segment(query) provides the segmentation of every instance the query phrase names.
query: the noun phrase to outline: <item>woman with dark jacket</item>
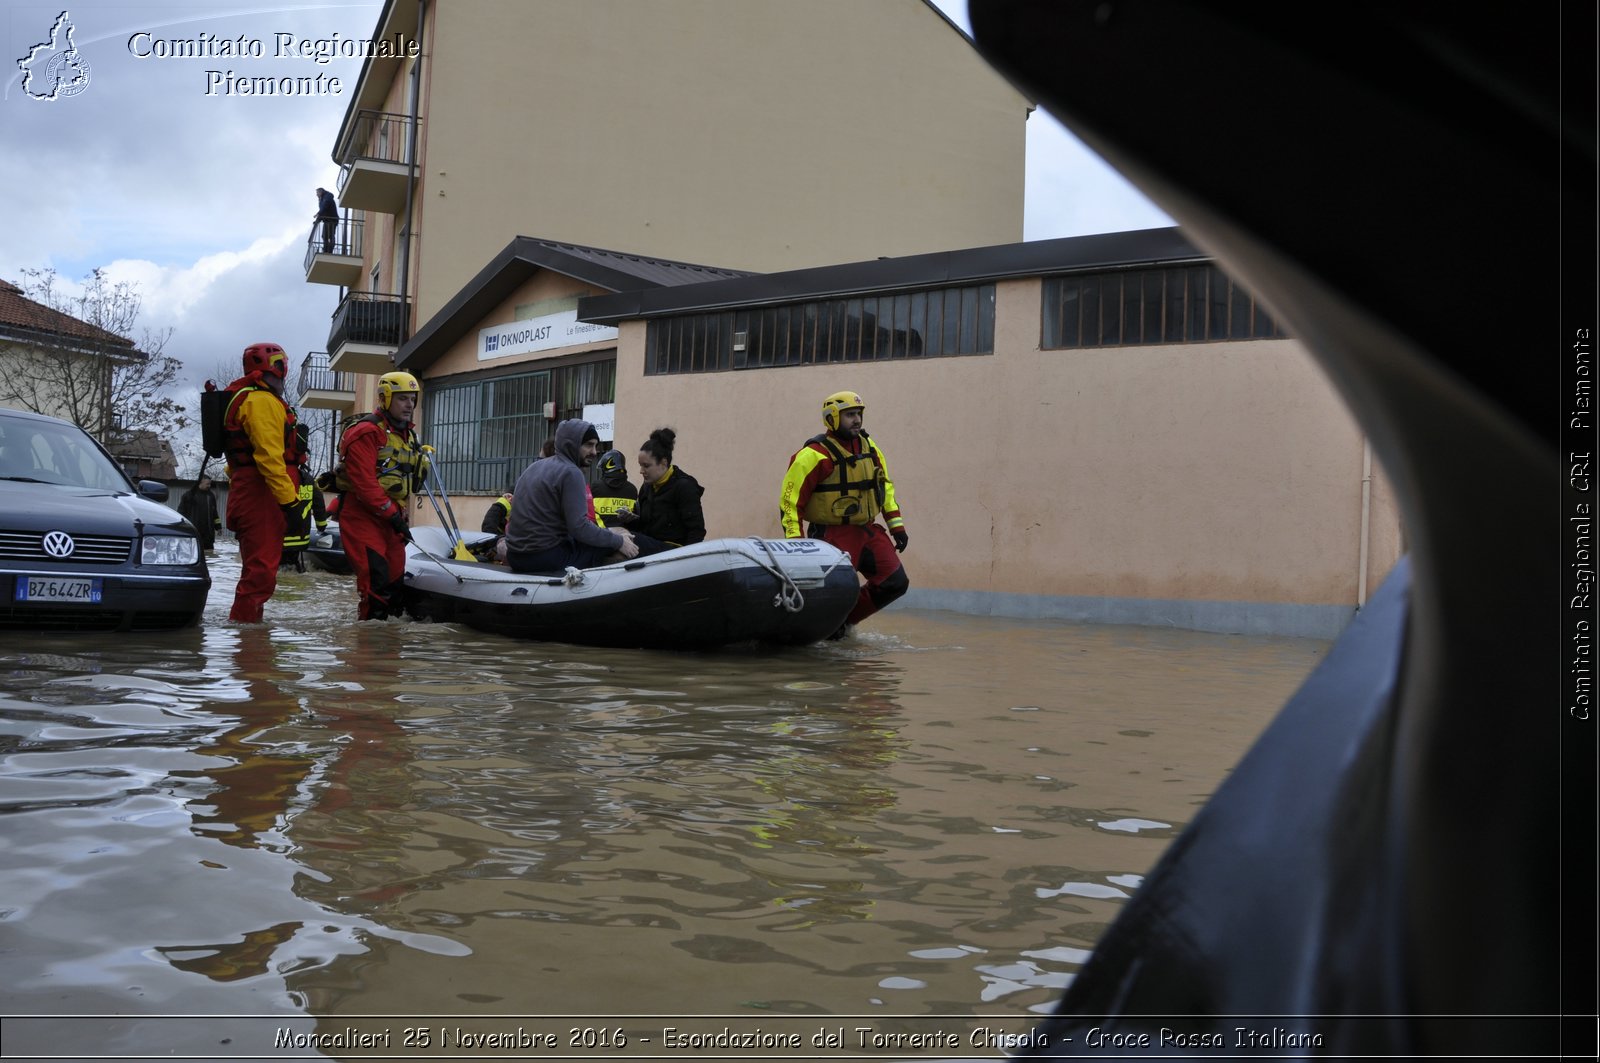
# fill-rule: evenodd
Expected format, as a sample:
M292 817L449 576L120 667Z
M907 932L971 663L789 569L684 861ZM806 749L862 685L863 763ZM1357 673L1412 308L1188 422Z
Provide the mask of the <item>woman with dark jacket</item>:
M701 504L703 489L694 478L672 464L675 433L671 428L657 428L642 446L638 456L638 464L643 482L633 520L623 525L638 534L661 542L665 548L692 544L705 540L706 530Z

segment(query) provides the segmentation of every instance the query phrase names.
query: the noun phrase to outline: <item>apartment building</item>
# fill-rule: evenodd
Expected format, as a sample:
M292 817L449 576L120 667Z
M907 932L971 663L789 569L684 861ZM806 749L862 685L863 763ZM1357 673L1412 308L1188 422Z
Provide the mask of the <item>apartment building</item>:
M388 0L372 33L387 49L366 61L335 145L341 214L330 248L314 232L304 258L307 281L344 288L325 351L308 355L300 382L303 405L345 413L368 405L373 377L390 367L395 352L517 234L743 270L775 270L1016 240L1021 237L1025 124L1031 104L982 60L962 33L926 0L448 0Z

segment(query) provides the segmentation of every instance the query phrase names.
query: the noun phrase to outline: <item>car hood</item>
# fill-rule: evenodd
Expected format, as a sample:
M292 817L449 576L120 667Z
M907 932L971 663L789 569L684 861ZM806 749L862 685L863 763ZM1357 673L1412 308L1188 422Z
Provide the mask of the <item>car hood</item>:
M131 535L136 521L148 526L177 530L193 530L188 522L173 509L130 492L112 492L99 489L47 484L0 481L0 529L41 532L58 529L75 534Z

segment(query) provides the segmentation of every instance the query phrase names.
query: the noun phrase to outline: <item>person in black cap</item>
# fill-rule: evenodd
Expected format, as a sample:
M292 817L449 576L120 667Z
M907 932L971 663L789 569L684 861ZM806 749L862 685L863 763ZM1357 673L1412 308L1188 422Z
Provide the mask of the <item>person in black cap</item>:
M507 563L516 572L560 574L568 567L582 568L604 563L614 558L628 559L638 555L638 548L629 531L602 529L595 521L594 506L584 471L597 455L599 435L587 421L574 419L561 422L556 428L554 456L532 462L515 483L507 534Z

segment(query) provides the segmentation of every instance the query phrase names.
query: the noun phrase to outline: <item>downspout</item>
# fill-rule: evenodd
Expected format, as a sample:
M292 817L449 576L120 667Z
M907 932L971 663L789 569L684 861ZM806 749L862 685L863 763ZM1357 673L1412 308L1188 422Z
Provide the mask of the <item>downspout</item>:
M427 0L419 0L416 33L418 54L411 73L412 87L409 119L410 131L408 151L408 169L405 225L402 237L400 261L399 293L406 304L406 312L403 316L401 344L410 338L410 318L415 309L409 298L410 248L413 236L415 186L419 162L420 128L418 122L421 90L420 75L424 57L423 36L426 16Z
M1364 607L1367 595L1367 581L1370 526L1372 467L1372 454L1370 440L1363 436L1363 463L1361 487L1361 503L1357 598L1357 609Z

